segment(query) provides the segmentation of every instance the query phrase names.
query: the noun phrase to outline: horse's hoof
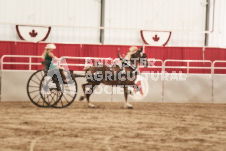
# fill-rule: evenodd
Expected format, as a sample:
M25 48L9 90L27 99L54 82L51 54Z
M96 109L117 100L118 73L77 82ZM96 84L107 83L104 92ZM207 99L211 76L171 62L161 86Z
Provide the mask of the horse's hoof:
M129 109L133 109L133 106L129 106L131 107L126 107Z
M91 108L96 108L96 106L92 104L88 104L88 107Z
M133 106L131 105L125 105L124 108L129 109L133 109Z
M83 101L85 97L83 96L81 96L79 100L79 101Z
M88 108L93 108L93 109L98 107L94 106L88 106Z

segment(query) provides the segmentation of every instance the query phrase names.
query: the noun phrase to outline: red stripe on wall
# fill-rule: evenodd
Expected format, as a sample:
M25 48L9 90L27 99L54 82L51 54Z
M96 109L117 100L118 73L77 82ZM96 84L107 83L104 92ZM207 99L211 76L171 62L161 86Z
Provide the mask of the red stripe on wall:
M145 46L145 53L147 54L148 58L152 58L164 60L168 59L191 60L203 60L203 59L212 61L217 60L226 60L226 49L216 48L206 48L204 52L202 47L157 47ZM58 57L65 56L88 57L98 57L109 58L107 57L113 58L117 58L117 51L119 50L121 55L124 57L128 50L130 46L106 45L79 44L60 44L56 43L56 50L54 50L54 54ZM4 41L0 41L0 58L4 55L33 55L37 56L42 54L46 45L45 43L38 43L20 42ZM27 66L23 66L19 65L17 66L13 65L8 65L3 68L14 69L28 69ZM210 71L208 70L195 69L190 71L190 73L210 73ZM176 62L167 64L167 65L174 66L186 66L186 63L174 63ZM185 69L167 69L168 72L176 71L177 72L186 72ZM192 66L202 66L204 67L209 65L205 63L192 63ZM28 61L25 59L10 59L5 61L12 61L19 62ZM155 71L153 72L161 71L161 69L141 69L148 71ZM215 73L226 73L226 71L223 71ZM40 59L36 59L37 63L41 61ZM33 69L38 69L43 67L36 67ZM225 66L225 64L222 64L218 66ZM140 48L143 46L137 46Z

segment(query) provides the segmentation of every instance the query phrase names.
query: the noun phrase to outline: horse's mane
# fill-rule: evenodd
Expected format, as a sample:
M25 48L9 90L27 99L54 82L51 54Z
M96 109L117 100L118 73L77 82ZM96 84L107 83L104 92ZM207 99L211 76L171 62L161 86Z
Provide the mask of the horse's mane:
M138 48L134 46L130 47L128 52L127 53L125 57L126 59L130 60L132 55L136 53L138 50Z

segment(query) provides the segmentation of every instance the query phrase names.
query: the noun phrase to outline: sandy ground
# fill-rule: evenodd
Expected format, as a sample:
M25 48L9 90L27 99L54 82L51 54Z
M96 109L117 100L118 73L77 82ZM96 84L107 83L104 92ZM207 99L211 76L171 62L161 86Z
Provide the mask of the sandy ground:
M180 150L192 150L196 151L201 150L226 150L226 104L189 104L155 103L134 103L134 110L122 109L123 103L94 103L100 107L96 109L87 109L85 102L75 102L67 108L61 109L43 108L39 108L28 102L0 102L0 151L77 151L89 150L112 151L117 150L121 151L128 150L134 151L139 150Z

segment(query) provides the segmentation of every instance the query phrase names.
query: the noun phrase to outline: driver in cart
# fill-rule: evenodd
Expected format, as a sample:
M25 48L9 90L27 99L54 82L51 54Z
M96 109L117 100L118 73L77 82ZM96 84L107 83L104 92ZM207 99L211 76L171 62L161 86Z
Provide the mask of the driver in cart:
M42 55L42 58L45 59L46 64L45 65L45 69L48 71L54 69L60 69L60 74L61 72L62 78L64 83L67 83L67 79L64 77L66 77L62 67L60 66L55 65L53 62L54 61L59 61L60 59L56 57L53 53L53 50L57 48L56 47L54 44L47 44L44 51Z

